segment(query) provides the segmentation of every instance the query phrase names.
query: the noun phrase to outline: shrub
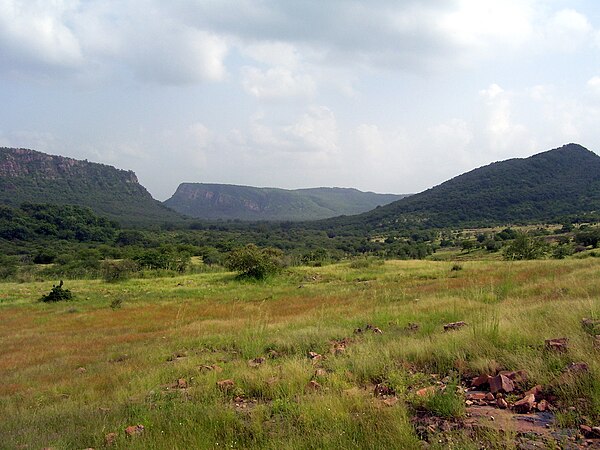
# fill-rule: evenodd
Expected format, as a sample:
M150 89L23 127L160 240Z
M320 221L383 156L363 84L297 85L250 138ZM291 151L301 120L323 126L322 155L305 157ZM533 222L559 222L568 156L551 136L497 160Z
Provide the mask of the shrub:
M116 282L129 279L132 274L138 269L137 265L134 261L127 259L119 261L115 261L105 260L102 264L101 270L104 281L109 282Z
M535 239L526 235L526 234L521 233L505 248L504 255L505 259L510 260L529 260L541 258L549 251L548 244L539 239Z
M227 256L225 262L225 266L230 270L238 272L240 276L258 279L263 279L280 271L284 267L283 258L283 251L273 248L260 248L253 244L249 244L244 247L238 248L231 251Z
M47 294L42 296L39 301L48 303L49 302L68 301L73 299L73 295L69 289L63 289L63 282L61 279L59 285L53 285L51 291Z

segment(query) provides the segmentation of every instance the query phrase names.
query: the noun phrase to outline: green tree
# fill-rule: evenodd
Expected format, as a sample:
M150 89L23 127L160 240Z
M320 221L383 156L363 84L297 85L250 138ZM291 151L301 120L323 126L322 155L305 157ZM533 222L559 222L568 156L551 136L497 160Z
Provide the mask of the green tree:
M549 249L547 243L540 239L533 238L523 233L519 233L513 241L505 247L504 254L505 259L510 260L525 260L538 259L545 256Z
M274 248L260 248L253 244L249 244L244 247L234 249L226 256L225 265L228 269L238 272L240 276L258 279L263 279L280 271L284 266L282 251Z

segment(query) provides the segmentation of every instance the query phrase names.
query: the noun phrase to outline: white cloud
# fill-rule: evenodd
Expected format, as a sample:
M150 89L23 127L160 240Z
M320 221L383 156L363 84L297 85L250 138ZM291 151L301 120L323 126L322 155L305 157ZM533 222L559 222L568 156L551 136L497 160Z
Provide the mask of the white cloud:
M590 92L596 96L600 96L600 76L594 76L587 81L587 87Z
M253 67L244 67L242 70L242 83L245 90L250 94L260 99L270 100L275 99L281 99L297 97L309 97L313 95L315 91L315 82L311 76L304 74L295 74L288 69L281 67L276 67L264 70Z
M546 23L544 37L545 46L553 51L558 50L569 52L575 51L583 45L588 43L593 33L593 28L586 16L572 9L563 9L553 14Z
M336 118L331 110L324 106L313 106L294 124L286 127L283 129L291 136L298 138L305 149L314 149L321 152L330 153L338 151L338 131Z

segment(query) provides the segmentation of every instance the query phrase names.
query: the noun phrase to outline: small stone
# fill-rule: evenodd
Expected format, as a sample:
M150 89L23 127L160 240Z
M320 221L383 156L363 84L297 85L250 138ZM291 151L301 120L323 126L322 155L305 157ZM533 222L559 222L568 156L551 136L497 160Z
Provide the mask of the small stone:
M415 332L419 330L420 326L416 323L408 323L407 327L406 325L406 330L408 331Z
M543 389L541 385L537 385L525 392L525 395L533 394L535 396L536 400L538 400L542 398Z
M518 401L513 404L513 409L518 413L526 413L530 412L533 408L535 404L535 396L532 394L528 394L522 399Z
M376 397L393 396L396 394L394 390L385 384L381 383L375 386L374 390L374 394Z
M562 353L567 351L568 345L568 338L564 337L566 338L557 338L549 339L545 340L545 348L548 350L552 351L561 352Z
M128 436L133 436L138 435L144 432L144 426L140 424L136 425L128 426L125 430L125 434Z
M589 367L587 363L583 362L579 362L575 363L571 363L566 369L567 373L579 374L588 373L589 371Z
M428 386L430 387L423 388L417 391L416 394L418 396L422 397L426 397L433 394L435 391L436 387L434 386Z
M383 334L383 332L380 328L376 327L375 327L371 330L376 334Z
M592 436L593 432L592 428L586 425L580 425L579 429L581 433L584 437L589 438Z
M494 395L490 392L485 395L485 400L490 401L494 401L495 399Z
M111 446L115 444L118 436L117 433L113 432L106 434L105 439L105 443L107 446Z
M497 405L500 409L504 409L508 408L508 404L506 400L503 398L498 398L497 401Z
M235 384L233 380L229 379L224 379L226 380L221 380L216 383L219 389L226 391L233 387Z
M504 375L500 374L495 377L493 377L489 380L490 390L493 393L501 392L506 393L512 392L514 389L514 384L509 378Z
M548 403L544 398L537 403L537 410L541 412L543 412L547 410L549 405L548 404Z
M460 322L454 322L443 325L444 331L456 330L461 328L467 325L467 323L463 321L458 321Z
M181 378L177 380L176 387L179 389L187 389L188 385L187 381L185 379Z
M319 390L323 387L317 381L313 380L311 380L307 385L307 389L315 391L315 390Z
M594 435L595 438L600 438L600 427L596 426L598 427L592 427L592 431Z
M248 361L248 365L255 368L258 367L263 364L266 360L264 357L258 357Z
M322 355L319 354L315 352L311 351L309 352L308 353L308 357L313 360L317 360L322 359Z
M475 401L482 400L486 399L487 394L485 393L470 393L468 394L467 395L467 399L470 400Z
M322 368L319 368L315 370L314 376L317 377L323 377L327 376L327 372L326 370Z
M85 367L80 367L76 369L77 372L81 374L85 373L87 371Z
M395 397L391 397L387 398L382 402L387 406L393 406L399 402L398 398L394 396Z

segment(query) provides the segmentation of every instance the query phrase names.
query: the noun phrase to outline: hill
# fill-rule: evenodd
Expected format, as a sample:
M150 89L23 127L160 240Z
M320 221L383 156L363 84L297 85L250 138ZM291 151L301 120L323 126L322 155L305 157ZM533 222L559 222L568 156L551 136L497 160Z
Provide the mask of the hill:
M134 172L117 169L111 166L47 154L28 149L0 148L0 205L17 206L25 202L63 205L68 204L89 207L96 213L114 220L123 225L138 225L155 224L181 220L180 216L152 198L149 192L140 184Z
M322 222L319 226L327 228L374 230L392 230L413 225L424 227L484 226L520 222L541 222L567 216L589 214L600 210L600 156L577 144L569 144L562 147L524 158L517 158L493 163L458 176L430 189L357 216L337 218Z
M380 205L384 205L403 197L402 195L386 194L379 194L346 188L318 188L291 190L220 184L190 183L182 183L171 198L165 201L165 205L182 214L203 219L280 220L311 220L327 218L342 215L352 215L370 210Z

